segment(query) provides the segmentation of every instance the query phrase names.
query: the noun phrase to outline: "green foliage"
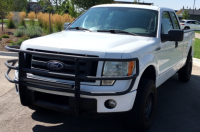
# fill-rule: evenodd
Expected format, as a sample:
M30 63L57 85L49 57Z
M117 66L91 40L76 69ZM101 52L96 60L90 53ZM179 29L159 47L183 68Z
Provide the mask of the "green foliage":
M23 41L24 42L26 40L31 39L29 37L25 36L21 38L15 43L12 41L11 41L10 45L21 45Z
M194 57L200 59L200 39L195 39L194 53Z
M188 19L190 16L188 10L184 10L182 14L183 18L184 19Z
M12 41L11 40L10 46L11 46L16 44Z
M75 7L74 2L69 0L67 2L67 6L69 7L69 11L68 9L70 15L74 18L76 18L80 15L79 14L76 8Z
M79 9L87 10L91 7L96 5L103 4L113 3L115 1L113 0L71 0L76 6L77 4L77 7L81 8Z
M141 0L134 0L134 4L138 4L140 1Z
M17 12L25 11L26 10L28 5L28 1L26 0L13 0L13 4L12 11L19 11Z
M55 13L59 14L63 15L61 14L69 13L69 5L68 4L69 0L64 0L60 5L56 6Z
M19 25L25 27L26 27L26 23L25 23L24 19L22 19Z
M12 29L14 29L16 27L12 19L10 19L6 25L7 25L7 28Z
M17 30L14 32L14 36L17 37L21 37L25 35L25 30L27 29L23 26L19 26Z
M37 26L31 26L26 30L25 35L31 38L39 37L42 36L42 31L41 27Z
M18 37L27 36L30 38L40 37L42 35L42 31L41 27L37 26L31 26L27 28L29 29L24 28L26 27L21 26L14 32L14 36Z
M2 38L9 38L9 35L5 34L4 34L0 36Z
M2 21L3 23L3 18L11 11L13 3L13 0L0 0L0 13ZM2 26L2 30L3 32L3 28Z

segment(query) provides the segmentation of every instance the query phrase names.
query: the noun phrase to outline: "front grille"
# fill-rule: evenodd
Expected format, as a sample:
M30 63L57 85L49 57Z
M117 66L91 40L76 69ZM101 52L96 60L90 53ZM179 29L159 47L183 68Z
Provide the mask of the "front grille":
M43 56L39 55L34 55L32 56L31 67L33 69L35 69L43 71L50 72L54 70L50 70L47 66L48 61L50 61L54 60L62 62L64 64L64 68L63 69L58 71L53 71L59 73L63 73L73 75L75 75L75 57L97 57L99 56L83 55L75 54L71 54L59 52L46 51L42 50L32 49L28 49L26 50L33 51L42 52L47 53L58 54L74 56L74 58L52 57ZM96 76L97 69L98 63L98 61L90 61L80 60L79 63L80 71L80 75L89 76ZM62 78L50 76L47 75L43 77L48 77L58 79L63 79L72 81L76 81L74 79L68 78ZM96 82L93 80L81 80L81 82ZM39 74L33 74L36 75L41 75Z

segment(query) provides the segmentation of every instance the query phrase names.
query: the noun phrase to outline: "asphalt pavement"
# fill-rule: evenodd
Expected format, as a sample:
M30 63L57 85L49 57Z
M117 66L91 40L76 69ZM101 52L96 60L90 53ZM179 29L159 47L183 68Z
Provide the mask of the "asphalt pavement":
M6 68L3 63L6 59L2 56L0 59L0 78L1 82L0 89L0 132L65 132L128 132L132 132L126 126L126 118L122 115L111 115L100 117L83 116L79 117L72 115L51 111L36 112L26 107L23 107L20 103L19 97L15 92L14 85L9 83L4 77L4 73L6 72ZM191 79L188 83L180 83L176 74L158 88L158 105L156 114L154 122L149 132L196 132L200 131L200 67L193 66L193 71Z

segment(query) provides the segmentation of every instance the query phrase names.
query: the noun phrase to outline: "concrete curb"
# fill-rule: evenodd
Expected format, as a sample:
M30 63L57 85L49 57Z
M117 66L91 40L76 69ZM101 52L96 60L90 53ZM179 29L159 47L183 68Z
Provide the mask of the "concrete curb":
M18 57L18 53L14 52L8 52L0 51L0 58L7 58L5 57L9 58L14 57Z
M0 58L17 58L18 57L18 53L12 52L6 52L0 51ZM193 61L194 65L198 66L199 68L200 66L200 59L194 58L193 57Z
M193 57L193 61L194 65L198 66L199 68L200 66L200 59L194 58Z

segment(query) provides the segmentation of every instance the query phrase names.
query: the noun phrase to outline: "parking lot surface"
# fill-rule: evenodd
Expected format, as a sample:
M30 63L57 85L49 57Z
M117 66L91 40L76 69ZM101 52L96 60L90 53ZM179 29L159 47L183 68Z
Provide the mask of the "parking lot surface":
M123 115L114 115L99 117L98 118L89 116L85 116L77 117L74 115L65 114L52 111L48 111L36 112L26 107L23 107L20 103L19 97L15 92L14 85L9 83L4 77L4 73L7 71L3 63L6 59L0 58L0 77L1 81L0 90L0 132L61 132L126 132L132 132L126 126L126 122L123 120L126 120ZM196 132L200 131L200 67L193 66L193 71L190 83L180 83L176 74L158 88L158 105L156 114L154 122L149 132Z

